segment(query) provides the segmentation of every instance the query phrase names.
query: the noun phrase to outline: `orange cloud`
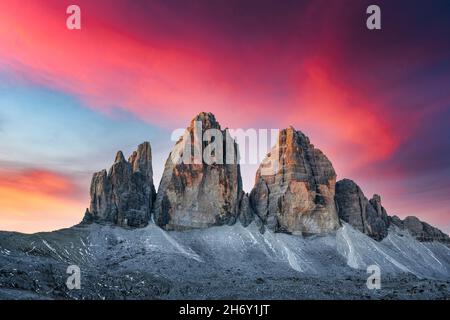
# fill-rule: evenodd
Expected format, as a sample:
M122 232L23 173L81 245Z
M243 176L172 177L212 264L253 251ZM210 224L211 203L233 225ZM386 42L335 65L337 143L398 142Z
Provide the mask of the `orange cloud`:
M56 173L45 170L35 169L28 170L17 172L0 172L0 186L12 190L21 190L27 192L55 196L69 196L76 192L76 186L67 178Z
M42 170L28 170L17 172L0 172L0 230L20 230L24 232L34 232L46 230L51 230L69 226L75 224L81 220L82 214L80 208L83 208L86 202L82 200L78 199L77 193L78 189L68 178L53 172Z

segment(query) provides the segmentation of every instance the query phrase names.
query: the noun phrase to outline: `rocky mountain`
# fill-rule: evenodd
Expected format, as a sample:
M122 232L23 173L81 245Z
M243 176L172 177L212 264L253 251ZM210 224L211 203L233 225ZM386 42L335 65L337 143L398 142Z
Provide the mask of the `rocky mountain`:
M374 195L370 201L366 198L361 189L356 183L348 179L344 179L336 183L336 201L338 209L339 218L348 223L358 230L368 235L374 239L379 241L386 237L388 233L389 219L385 209L381 206L381 197L378 195Z
M91 201L82 223L73 227L53 232L28 235L11 232L0 232L0 299L334 299L450 299L450 238L439 230L414 217L403 219L388 215L377 194L368 200L356 182L346 179L336 182L336 174L331 163L323 153L314 147L303 133L292 128L281 130L276 144L258 169L254 188L248 196L242 189L238 146L211 113L201 113L193 119L167 159L157 195L153 184L151 145L145 141L127 160L119 150L110 171L103 170L93 175L90 191ZM378 290L369 290L366 285L368 267L376 265L381 269L382 287ZM66 285L68 266L78 266L81 273L81 289L72 290Z
M336 230L340 226L334 198L335 192L336 174L331 163L325 155L311 144L308 137L291 127L280 131L277 143L264 160L257 172L255 186L251 192L250 199L253 209L270 230L299 234L321 234Z
M379 242L388 235L389 228L396 227L402 230L407 230L413 237L422 242L428 242L437 241L445 243L450 243L450 237L440 230L424 222L413 216L407 217L403 220L396 216L389 216L384 208L381 204L381 197L375 194L372 199L368 200L364 195L360 187L354 182L348 179L344 179L336 183L336 201L338 208L339 218L348 223L356 229L366 234Z
M152 159L150 143L146 142L138 146L138 148L126 161L121 150L117 154L114 163L108 172L104 170L94 173L91 184L90 191L91 200L90 207L85 213L84 222L90 222L109 223L125 227L141 227L147 225L150 219L151 210L156 194L153 182Z
M446 234L440 230L432 226L425 222L421 221L416 217L412 216L408 216L403 220L396 216L392 216L389 220L391 224L396 226L401 229L406 230L414 237L418 240L424 242L429 242L436 241L450 244L450 237Z
M273 231L303 235L324 234L335 231L341 227L340 221L346 222L356 229L378 241L387 237L390 226L406 230L420 241L436 241L450 243L449 237L445 233L414 217L408 217L403 221L395 216L390 217L381 203L381 196L375 195L369 200L358 185L349 179L344 179L336 183L336 174L331 163L325 155L311 144L307 136L291 127L280 131L277 143L263 161L257 171L254 187L249 195L243 191L240 171L238 146L227 130L223 130L213 114L202 112L192 119L191 123L177 142L167 160L157 195L153 183L152 159L150 143L145 141L126 161L123 154L119 151L109 172L103 170L93 175L90 191L91 203L85 214L84 223L98 222L134 228L147 226L152 217L157 225L167 230L183 230L235 224L238 220L244 227L255 221L262 233L266 228Z
M196 228L205 228L218 225L231 224L235 223L239 215L242 215L242 220L247 224L252 218L250 208L247 204L246 196L243 192L239 161L239 152L238 147L227 130L222 130L214 115L210 113L202 113L196 116L177 143L166 161L153 212L156 224L168 230L182 230Z

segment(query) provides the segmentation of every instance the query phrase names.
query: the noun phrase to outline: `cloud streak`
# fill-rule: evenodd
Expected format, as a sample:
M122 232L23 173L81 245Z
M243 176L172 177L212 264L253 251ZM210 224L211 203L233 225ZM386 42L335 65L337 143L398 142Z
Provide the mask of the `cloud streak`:
M162 126L166 131L185 126L196 113L207 110L215 113L222 125L232 128L280 128L292 125L308 134L313 142L331 158L340 176L355 179L369 192L411 195L427 187L423 176L450 181L446 161L450 148L445 138L450 134L447 121L450 104L450 25L448 1L436 0L431 7L422 1L415 1L406 8L399 2L379 1L383 14L383 31L370 33L365 27L365 8L371 3L367 1L236 1L202 1L192 4L185 1L96 1L78 0L82 12L82 31L70 31L65 28L65 9L71 2L57 0L32 0L25 7L13 1L0 1L0 71L8 73L8 81L16 80L61 92L76 99L84 107L111 118L127 113L152 126ZM434 216L436 221L450 220L449 214L438 209L443 203L439 202L423 215ZM388 197L389 208L403 216L413 209ZM101 139L96 139L91 148L101 148ZM60 152L70 154L69 149L60 148ZM434 195L427 194L429 204ZM32 117L23 120L26 126ZM79 129L73 128L75 138Z
M47 230L52 230L70 225L79 222L79 214L80 206L85 199L80 199L80 193L76 185L67 177L58 173L40 169L31 169L24 171L8 172L0 171L0 206L2 209L0 215L0 221L1 229L14 231L18 229L23 232L33 232Z

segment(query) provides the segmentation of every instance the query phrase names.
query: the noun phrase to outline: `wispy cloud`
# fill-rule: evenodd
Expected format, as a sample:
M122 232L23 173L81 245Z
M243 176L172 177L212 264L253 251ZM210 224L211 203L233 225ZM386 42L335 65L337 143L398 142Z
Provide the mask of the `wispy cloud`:
M404 12L403 4L380 0L385 28L373 34L364 28L363 18L369 1L360 1L349 4L338 1L287 1L282 4L268 0L201 1L194 6L182 1L142 1L131 4L125 0L78 1L84 17L81 31L73 32L65 29L64 18L66 2L58 0L33 0L27 2L27 8L13 1L0 1L0 70L7 73L5 82L16 81L62 94L63 99L53 99L49 94L37 99L35 95L18 91L8 94L8 87L0 97L0 107L14 117L14 127L2 132L0 161L28 161L51 171L69 166L72 171L104 168L116 148L129 150L144 140L151 140L158 154L153 165L161 169L171 142L162 134L183 126L199 111L213 111L222 125L232 128L274 128L292 125L310 135L312 142L331 158L339 175L357 180L367 192L385 193L388 209L404 215L411 209L388 195L407 189L411 195L427 188L427 182L419 177L434 171L435 177L449 181L446 160L450 154L448 120L450 71L450 23L448 17L448 1L435 0L432 6L423 1L414 1L407 13L398 16L393 12ZM430 207L417 215L448 216L429 200ZM0 130L13 124L7 119L2 119L0 110ZM246 172L246 186L251 187L254 177ZM86 109L100 116L86 115Z

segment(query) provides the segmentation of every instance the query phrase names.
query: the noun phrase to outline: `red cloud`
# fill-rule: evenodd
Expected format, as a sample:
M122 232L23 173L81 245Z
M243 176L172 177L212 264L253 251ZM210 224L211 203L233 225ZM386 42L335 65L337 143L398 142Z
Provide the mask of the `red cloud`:
M172 118L175 114L180 118L187 119L200 110L213 110L228 117L228 113L223 111L232 105L238 108L243 102L240 97L230 98L230 88L224 70L228 72L239 69L235 62L213 57L201 48L201 43L189 43L182 39L178 42L166 43L153 30L149 30L145 41L135 39L116 30L113 25L107 25L97 22L94 18L102 13L100 9L87 5L88 10L82 11L83 19L82 31L69 31L62 22L65 17L64 3L44 4L39 1L29 1L26 8L16 3L0 3L0 9L3 17L0 22L0 58L5 65L35 82L74 94L85 101L88 106L107 113L116 108L123 108L149 121L158 118L160 123Z
M312 33L289 33L275 28L267 30L268 37L257 36L240 41L240 35L221 20L214 24L209 11L199 13L191 8L184 16L157 2L149 4L147 22L132 8L130 19L136 19L135 29L126 25L119 9L125 2L115 2L115 6L103 6L89 1L79 1L82 12L82 31L68 31L65 26L65 1L45 1L36 0L27 2L27 7L14 3L0 2L0 59L9 68L28 79L77 96L93 109L109 113L120 107L154 124L172 127L184 125L198 111L212 111L226 127L285 127L291 124L311 134L314 141L335 160L340 173L347 174L367 164L388 158L414 127L414 114L400 112L394 120L395 110L370 94L363 86L350 81L346 71L352 68L339 55L350 47L342 29L330 29L336 22L339 4L320 3L289 17L290 21L285 27L301 30L302 24L319 27ZM364 75L363 82L373 86L373 78ZM198 19L205 24L199 28ZM398 117L407 125L399 124ZM285 43L277 39L278 34ZM321 16L323 20L314 23Z
M315 1L303 11L289 10L288 14L274 15L271 7L265 12L251 8L244 14L226 2L214 10L204 9L210 1L201 6L191 6L179 3L187 12L180 14L156 1L146 2L146 14L139 14L140 5L130 6L128 1L77 1L82 10L82 31L70 31L65 28L66 8L71 2L56 0L31 0L25 5L16 1L0 1L0 67L25 79L79 97L88 107L109 114L116 108L123 109L149 122L170 127L185 125L196 112L213 111L224 126L241 127L285 127L291 124L310 135L313 142L331 158L339 175L361 180L361 172L372 173L371 186L381 173L370 164L388 159L401 143L406 140L422 117L421 104L428 106L447 104L448 96L442 97L442 102L414 92L433 92L447 77L427 88L422 88L426 81L415 87L409 85L409 75L427 66L430 56L435 60L449 51L433 49L430 43L418 47L416 35L407 47L400 38L386 35L371 37L362 30L358 10L327 1ZM69 198L75 187L65 177L49 172L32 171L0 176L0 205L19 215L25 212L66 212L75 205ZM386 175L392 176L403 170L400 166ZM417 103L417 108L410 107L409 103ZM261 13L264 19L254 18ZM86 204L78 204L78 210Z
M304 75L297 80L297 90L298 94L295 107L287 117L293 123L300 128L310 129L323 143L318 147L323 149L333 160L338 159L339 167L337 171L341 174L347 174L372 162L387 159L395 151L401 140L401 135L394 130L391 121L386 113L381 113L382 106L374 106L372 100L362 96L344 83L340 82L330 75L326 70L328 70L320 61L312 60L304 64L303 69Z

